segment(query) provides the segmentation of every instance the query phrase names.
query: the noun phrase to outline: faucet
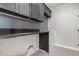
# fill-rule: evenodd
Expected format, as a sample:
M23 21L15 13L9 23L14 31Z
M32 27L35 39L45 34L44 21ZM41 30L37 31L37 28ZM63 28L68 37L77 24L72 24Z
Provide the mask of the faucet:
M32 44L30 45L29 45L27 49L26 54L27 55L29 50L31 50L29 49L34 47L34 45Z

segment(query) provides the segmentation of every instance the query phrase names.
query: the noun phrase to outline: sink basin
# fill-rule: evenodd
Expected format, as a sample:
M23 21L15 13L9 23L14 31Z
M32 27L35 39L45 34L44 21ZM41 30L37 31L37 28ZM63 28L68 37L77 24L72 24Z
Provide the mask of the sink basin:
M34 52L31 56L49 56L49 54L45 51L41 49L38 49L38 50Z
M43 50L38 48L34 48L34 46L35 45L31 44L26 47L26 51L25 56L49 56L48 52L47 52Z

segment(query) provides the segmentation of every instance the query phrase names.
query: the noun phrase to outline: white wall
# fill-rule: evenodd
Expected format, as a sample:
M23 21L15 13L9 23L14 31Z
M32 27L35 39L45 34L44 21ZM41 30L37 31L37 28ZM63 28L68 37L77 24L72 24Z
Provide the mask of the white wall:
M77 22L79 18L78 17L79 4L62 4L64 5L59 5L59 6L52 9L52 17L53 18L49 19L48 24L48 31L50 31L49 38L49 42L50 46L48 47L50 47L49 51L50 49L50 53L52 56L54 45L55 43L64 45L76 48L79 46L77 46L78 44L78 38L77 33L78 35L77 28L78 30L77 26Z
M26 54L25 53L25 47L26 49L27 45L32 44L34 44L34 48L39 48L39 35L38 34L34 34L32 35L28 35L16 37L12 38L0 39L0 56L18 56Z

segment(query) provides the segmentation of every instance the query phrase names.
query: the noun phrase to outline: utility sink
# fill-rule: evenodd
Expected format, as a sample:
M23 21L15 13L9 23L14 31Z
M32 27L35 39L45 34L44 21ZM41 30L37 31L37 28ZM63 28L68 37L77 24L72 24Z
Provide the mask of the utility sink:
M38 49L38 50L34 52L31 56L49 56L49 54L45 51L41 49Z

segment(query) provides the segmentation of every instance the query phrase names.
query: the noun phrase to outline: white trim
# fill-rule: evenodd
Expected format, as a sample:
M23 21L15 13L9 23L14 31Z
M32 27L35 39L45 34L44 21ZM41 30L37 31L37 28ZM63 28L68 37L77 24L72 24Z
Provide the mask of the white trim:
M60 44L56 43L55 42L54 46L67 49L77 51L79 52L79 48L72 47Z

